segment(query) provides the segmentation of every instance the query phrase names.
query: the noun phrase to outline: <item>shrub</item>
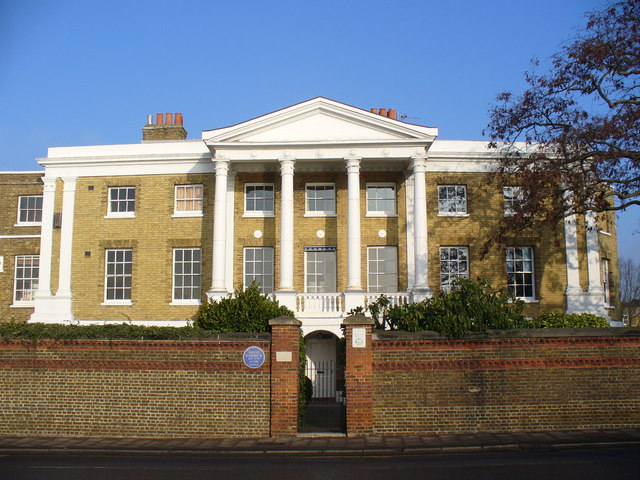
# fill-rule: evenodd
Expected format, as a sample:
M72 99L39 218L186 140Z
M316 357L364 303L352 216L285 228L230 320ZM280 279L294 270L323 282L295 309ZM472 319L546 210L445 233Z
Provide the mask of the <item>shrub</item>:
M603 317L592 314L585 313L579 314L553 313L545 313L530 320L526 326L533 328L601 328L610 326L607 320Z
M276 300L272 300L262 293L258 285L254 283L245 290L237 289L233 295L218 301L213 301L201 306L194 320L194 325L199 328L221 332L263 332L268 331L268 321L281 316L294 316L293 312L284 306L280 306Z
M433 297L422 302L397 306L388 308L384 299L371 305L366 309L376 317L383 311L383 322L376 321L378 325L387 326L393 330L417 331L424 330L431 330L452 338L460 338L468 332L478 332L493 329L518 328L526 322L523 315L524 303L516 299L505 290L495 290L484 280L473 281L466 279L459 279L448 292L440 292Z

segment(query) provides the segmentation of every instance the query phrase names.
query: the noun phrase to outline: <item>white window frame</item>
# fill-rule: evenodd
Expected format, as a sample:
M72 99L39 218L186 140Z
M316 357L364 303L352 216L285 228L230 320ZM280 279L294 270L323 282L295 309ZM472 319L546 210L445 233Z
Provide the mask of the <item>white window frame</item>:
M535 273L535 254L533 246L512 246L506 248L506 253L507 287L509 292L513 294L517 298L525 301L526 302L536 302ZM519 282L510 283L509 276L511 273L518 275L531 275L531 283ZM518 287L525 287L529 285L531 286L531 295L518 295ZM516 258L516 254L517 250L530 252L530 258ZM532 268L526 269L523 264L523 268L519 270L517 268L517 262L530 262ZM514 270L510 272L509 267L510 262L515 263ZM513 260L509 260L509 251L513 252Z
M42 225L43 198L43 195L20 195L18 198L17 221L15 226L38 226ZM27 220L22 222L21 218L21 212L26 211L28 216L30 212L37 212L39 209L40 215L40 220L32 221ZM40 199L40 208L29 209L27 204L27 208L22 208L22 202L24 198L27 202L30 198Z
M14 258L15 263L14 268L13 306L24 307L29 307L34 306L34 297L39 285L39 255L26 254L28 255L16 255ZM18 275L20 259L28 260L32 263L27 266L22 266L19 268L27 269L31 272L31 276ZM30 282L30 288L18 288L19 282L26 282L24 281ZM25 299L23 295L19 300L18 298L18 292L24 292L28 298Z
M308 278L309 272L308 265L309 267L308 260L309 262L308 255L310 253L325 252L333 252L335 258L334 265L335 269L333 273L334 275L334 284L336 288L333 290L337 290L337 248L333 246L321 246L319 247L305 247L304 254L304 289L305 293L337 293L334 291L309 291Z
M108 195L107 202L108 203L107 210L107 214L105 218L134 218L135 216L137 197L136 192L137 188L135 186L128 185L124 186L114 186L108 188L107 197ZM111 199L111 192L115 190L125 190L123 189L133 190L134 194L133 199L133 210L119 211L112 211L113 202L119 203L120 202L127 202L132 201L127 198L123 200L118 199L114 200Z
M469 248L466 246L441 246L439 249L440 275L440 289L446 292L450 291L453 282L458 278L464 278L468 279L470 275L470 267ZM451 272L443 272L442 264L446 262L450 265L455 265L455 271ZM466 264L466 272L460 272L460 265ZM460 252L464 252L465 257L464 260L460 260ZM452 259L450 254L455 251L456 258ZM443 255L446 251L448 258L444 260ZM445 276L449 279L447 283L443 283Z
M204 193L203 184L182 184L174 186L174 210L173 217L203 217ZM190 202L200 202L200 209L184 210L180 210L179 206L181 202L185 203ZM194 192L198 190L195 189L199 189L199 197L195 196L182 198L179 198L179 191L181 190Z
M446 185L437 185L438 197L438 216L465 217L469 216L468 213L468 194L466 185L454 184L450 184ZM448 194L450 188L456 188L456 194L459 188L463 189L464 194L463 198L464 202L462 203L456 202L456 196L449 197ZM448 208L443 208L450 204L455 204L456 208L455 211L448 211ZM459 205L464 207L460 209ZM443 191L446 195L442 195Z
M373 217L397 217L397 198L396 183L371 182L366 184L366 216ZM377 209L370 209L369 204L370 200L375 201L387 200L389 199L373 198L370 197L370 189L379 188L391 188L393 191L393 207L392 211L381 210Z
M524 200L524 191L523 187L519 186L503 186L503 198L504 216L509 217L515 215L515 211L512 207L520 203ZM511 192L508 197L507 192Z
M255 270L251 275L254 279L258 276L265 278L270 277L270 286L265 287L262 282L258 282L261 288L261 291L266 294L272 294L275 290L275 276L274 274L275 266L274 247L264 246L259 246L255 247L243 247L243 288L245 289L251 285L247 281L248 274L247 269L248 264L247 257L247 252L250 251L263 250L263 260L259 262L254 259L250 262L254 265L258 263L261 263L263 267L263 273L255 275ZM265 262L264 256L265 251L270 253L270 262ZM270 272L264 272L264 267L270 264Z
M305 183L305 216L310 217L329 217L336 216L336 188L334 182L316 182L312 183ZM309 205L310 200L316 200L309 198L309 190L317 187L330 187L333 192L333 210L310 210Z
M101 305L132 305L133 277L133 249L129 248L114 248L114 249L105 249L104 291L104 300ZM131 273L128 274L123 271L123 272L119 274L115 271L112 275L108 273L109 267L109 255L110 251L115 253L120 252L131 252ZM129 287L125 287L124 291L128 291L129 298L115 299L108 299L109 281L109 277L118 278L122 278L124 279L129 278ZM112 262L116 265L122 264L123 266L129 263L125 261L121 262Z
M387 245L382 246L373 246L367 247L367 288L369 293L394 293L398 292L398 261L397 246ZM374 256L373 252L381 251L379 250L392 251L395 253L394 264L395 262L395 272L391 273L387 272L381 272L379 268L377 268L380 264L387 261L380 259L376 252L374 260L372 257ZM391 276L395 277L395 287L381 289L379 281L371 282L385 276ZM376 266L376 268L371 267Z
M202 252L200 247L174 247L172 254L172 300L170 305L200 305L202 293ZM193 298L176 298L176 277L180 276L183 278L187 277L191 279L192 283L191 287L185 287L184 284L178 287L182 289L183 294L186 289L197 288L197 297ZM191 272L185 274L184 270L180 273L175 272L178 264L176 260L176 253L179 251L189 251L192 253L191 260L185 262L184 257L179 263L182 265L189 265L191 268ZM197 261L193 260L193 253L197 251L199 259ZM193 280L197 280L198 285L193 285ZM193 270L199 270L196 272Z
M275 188L273 183L244 183L244 212L243 216L248 217L275 217ZM271 195L272 206L271 210L267 210L247 209L247 202L248 200L247 191L249 187L270 187L272 196ZM268 191L267 189L262 191Z

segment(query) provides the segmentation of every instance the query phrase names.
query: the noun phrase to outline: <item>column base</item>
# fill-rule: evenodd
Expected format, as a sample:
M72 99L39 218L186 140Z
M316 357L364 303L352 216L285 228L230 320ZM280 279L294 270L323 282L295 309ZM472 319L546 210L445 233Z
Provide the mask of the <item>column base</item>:
M48 296L36 297L35 302L35 309L28 322L31 323L72 323L75 319L72 310L72 295L57 295L55 296Z
M295 314L297 309L296 304L296 292L292 290L277 290L275 293L275 298L281 306L284 306L291 310Z
M414 288L411 293L412 295L412 302L417 303L425 300L432 297L434 292L431 288L427 287L423 287L421 288Z
M365 294L364 290L360 289L358 290L348 290L344 292L344 310L346 314L355 308L360 307L364 309L365 305Z
M585 292L580 288L573 287L566 290L566 305L567 303L566 313L570 314L575 313L588 313L598 315L609 319L609 315L604 305L604 293L602 288L595 288Z

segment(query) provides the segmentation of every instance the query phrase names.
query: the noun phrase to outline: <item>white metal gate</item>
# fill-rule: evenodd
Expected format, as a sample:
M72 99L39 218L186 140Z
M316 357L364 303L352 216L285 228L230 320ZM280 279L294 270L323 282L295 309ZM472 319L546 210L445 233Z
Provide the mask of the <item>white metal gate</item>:
M312 398L334 398L336 393L336 376L335 361L333 360L312 361L308 360L306 371L306 376L311 380L313 388L312 394Z

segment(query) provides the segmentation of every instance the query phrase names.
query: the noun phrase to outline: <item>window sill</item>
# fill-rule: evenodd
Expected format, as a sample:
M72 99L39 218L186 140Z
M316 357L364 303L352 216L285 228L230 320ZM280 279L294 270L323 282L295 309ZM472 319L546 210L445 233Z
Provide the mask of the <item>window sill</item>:
M612 235L611 233L606 231L600 230L599 233L604 235L609 236L611 237Z
M174 213L171 218L199 218L203 217L203 213L201 212L174 212Z
M245 213L241 216L244 218L275 218L275 214L272 212L243 212Z
M517 300L520 300L524 302L525 303L531 304L535 304L539 303L539 300L534 298L527 298L517 297Z
M444 213L438 212L437 216L440 217L468 217L471 216L467 213Z
M332 217L337 217L337 214L332 212L306 212L303 217L312 218L317 217L321 218Z
M604 308L610 310L615 310L615 306L613 305L606 305L605 303Z
M14 227L40 227L42 226L42 222L21 222L14 224Z
M8 306L11 308L33 308L35 307L35 303L34 301L30 301L28 302L17 302L10 305Z
M102 306L130 306L132 305L132 301L130 300L108 300L101 303Z
M117 218L135 218L135 212L126 212L122 213L111 213L107 214L104 218L112 219Z
M197 306L201 305L201 301L199 300L174 300L168 304L171 306Z
M393 213L375 212L367 212L365 216L367 218L397 218L398 214Z

